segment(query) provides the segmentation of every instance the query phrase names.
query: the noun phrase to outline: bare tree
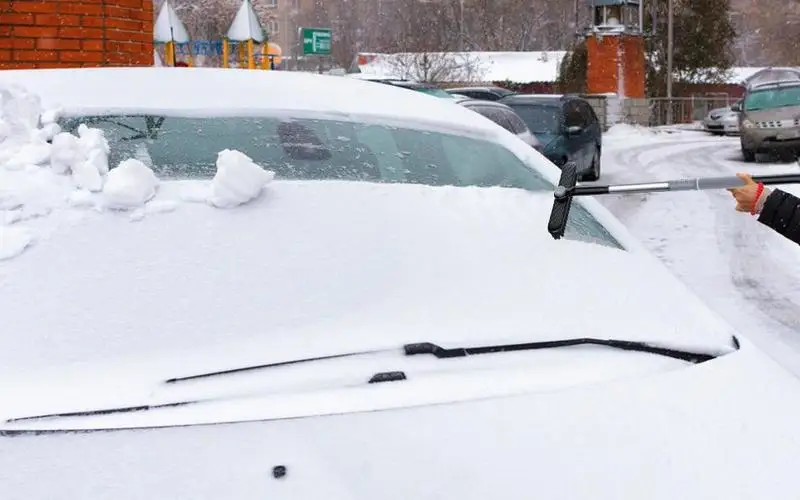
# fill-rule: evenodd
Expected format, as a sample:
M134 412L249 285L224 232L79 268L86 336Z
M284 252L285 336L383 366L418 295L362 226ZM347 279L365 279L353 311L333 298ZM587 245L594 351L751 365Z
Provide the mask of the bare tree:
M483 81L487 69L481 59L468 52L416 52L412 53L397 53L384 55L376 62L391 76L399 78L423 82L476 82Z

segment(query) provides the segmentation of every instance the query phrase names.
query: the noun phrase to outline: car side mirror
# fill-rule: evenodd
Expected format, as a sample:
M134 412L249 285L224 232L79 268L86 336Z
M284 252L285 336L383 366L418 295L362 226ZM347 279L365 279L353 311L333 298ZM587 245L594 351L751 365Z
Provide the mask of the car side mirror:
M583 131L583 127L579 126L571 126L567 127L566 132L568 136L574 136L579 134Z
M732 105L730 109L735 112L741 112L742 110L741 105L737 103L733 105Z

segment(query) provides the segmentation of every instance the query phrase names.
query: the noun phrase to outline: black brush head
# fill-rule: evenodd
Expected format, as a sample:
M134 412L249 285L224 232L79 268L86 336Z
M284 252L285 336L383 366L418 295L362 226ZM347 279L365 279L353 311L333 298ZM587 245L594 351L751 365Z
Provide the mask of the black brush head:
M555 198L548 224L548 231L555 240L559 239L564 236L572 201L572 192L577 183L577 168L575 162L568 162L562 168L562 173L554 194Z

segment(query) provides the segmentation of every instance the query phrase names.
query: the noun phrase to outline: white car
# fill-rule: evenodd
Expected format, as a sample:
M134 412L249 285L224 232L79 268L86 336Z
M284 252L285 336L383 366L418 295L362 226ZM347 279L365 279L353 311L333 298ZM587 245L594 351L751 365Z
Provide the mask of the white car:
M703 126L705 131L714 135L739 135L739 107L742 101L738 101L734 105L727 107L712 109L708 114L703 121Z
M12 82L41 97L45 113L24 90L3 91L4 139L0 166L4 223L0 228L0 483L3 499L410 499L631 499L788 498L797 491L800 383L694 297L594 199L575 200L566 239L552 240L546 227L559 170L523 141L466 108L402 89L327 75L193 68L0 71L0 86Z

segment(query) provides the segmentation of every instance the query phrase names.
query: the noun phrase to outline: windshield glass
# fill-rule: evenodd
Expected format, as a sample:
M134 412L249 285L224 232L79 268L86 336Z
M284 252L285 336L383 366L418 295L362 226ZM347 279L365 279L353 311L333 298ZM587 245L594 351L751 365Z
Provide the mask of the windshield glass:
M341 180L421 184L433 186L495 186L516 188L532 191L552 191L554 186L502 145L470 137L382 125L319 119L286 119L274 117L191 117L137 116L91 116L62 120L63 130L74 132L81 123L103 130L111 148L109 164L113 166L130 157L141 160L163 179L210 179L215 175L217 154L224 149L236 149L249 156L257 164L275 172L277 179L304 180ZM622 248L619 244L589 212L577 203L573 205L566 237Z
M560 108L550 105L523 104L519 103L509 103L508 105L514 109L527 125L531 132L535 134L558 134L560 130Z
M792 86L788 87L772 88L768 89L751 91L745 99L745 110L750 111L763 110L791 106L800 106L800 86Z
M454 97L453 95L439 88L434 88L421 87L413 89L423 93L424 93L438 97L443 98L453 99Z

